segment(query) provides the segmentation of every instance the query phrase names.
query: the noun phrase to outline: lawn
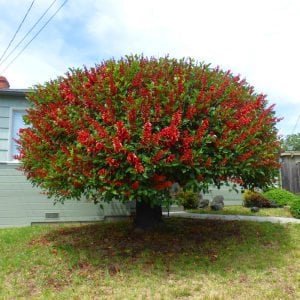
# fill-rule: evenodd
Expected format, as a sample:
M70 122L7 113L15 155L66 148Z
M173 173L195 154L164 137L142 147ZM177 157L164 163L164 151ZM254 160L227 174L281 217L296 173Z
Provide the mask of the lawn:
M21 228L0 230L0 299L14 299L18 298L29 299L300 299L300 224L279 224L250 222L193 220L166 218L163 226L151 232L136 233L129 221L108 223L61 225L46 225Z
M287 217L291 218L292 216L288 208L262 208L259 210L260 211L255 213L251 212L250 208L244 207L240 205L235 205L237 206L225 206L223 210L219 211L214 211L209 208L201 209L196 209L186 210L189 212L203 214L211 214L232 215L236 215L255 216L270 216L283 217Z

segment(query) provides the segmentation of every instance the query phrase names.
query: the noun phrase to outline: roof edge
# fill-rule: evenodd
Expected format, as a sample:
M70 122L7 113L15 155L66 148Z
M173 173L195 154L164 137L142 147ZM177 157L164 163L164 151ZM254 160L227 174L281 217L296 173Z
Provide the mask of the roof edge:
M25 96L27 92L28 93L33 91L33 89L0 89L0 95L15 96Z

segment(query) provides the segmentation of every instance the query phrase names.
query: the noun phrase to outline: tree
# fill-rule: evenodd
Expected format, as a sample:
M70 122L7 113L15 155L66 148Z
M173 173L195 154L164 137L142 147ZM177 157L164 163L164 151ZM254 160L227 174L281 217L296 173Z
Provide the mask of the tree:
M286 151L300 151L300 133L296 134L287 135L283 140L283 149Z
M33 184L40 187L56 200L63 202L68 199L86 196L96 202L100 200L110 201L114 198L124 201L137 200L136 224L141 227L149 227L160 221L162 204L169 195L169 188L176 182L186 189L206 190L210 184L221 185L229 181L248 187L256 186L261 187L269 184L278 167L279 153L279 143L275 126L278 121L274 114L273 106L268 107L265 95L254 93L254 89L239 77L202 63L197 63L191 59L147 58L140 56L129 56L118 61L108 60L90 69L72 69L63 77L35 87L35 91L28 96L31 105L24 120L30 126L20 132L20 159L22 163L22 169Z

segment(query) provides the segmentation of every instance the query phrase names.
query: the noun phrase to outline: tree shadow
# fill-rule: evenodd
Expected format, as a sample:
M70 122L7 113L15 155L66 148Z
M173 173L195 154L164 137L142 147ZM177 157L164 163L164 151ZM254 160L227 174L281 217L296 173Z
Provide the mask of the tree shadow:
M56 255L60 255L64 261L69 261L74 271L85 268L103 270L113 275L121 271L129 272L138 268L142 272L154 271L161 272L171 272L180 274L192 271L225 273L239 271L247 271L253 269L264 269L281 265L284 261L284 254L290 250L290 236L286 226L277 224L234 221L200 220L194 220L170 218L165 220L163 225L151 231L145 232L136 232L129 221L83 225L59 228L44 236L42 240L55 249Z

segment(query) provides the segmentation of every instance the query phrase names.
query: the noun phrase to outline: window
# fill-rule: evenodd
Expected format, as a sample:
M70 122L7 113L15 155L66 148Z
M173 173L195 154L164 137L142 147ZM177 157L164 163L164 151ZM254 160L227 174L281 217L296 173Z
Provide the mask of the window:
M16 140L19 138L19 129L27 127L28 126L24 124L23 117L26 113L25 109L12 109L11 114L11 126L10 145L9 158L10 160L14 160L15 155L18 155L19 153L17 146Z

